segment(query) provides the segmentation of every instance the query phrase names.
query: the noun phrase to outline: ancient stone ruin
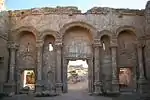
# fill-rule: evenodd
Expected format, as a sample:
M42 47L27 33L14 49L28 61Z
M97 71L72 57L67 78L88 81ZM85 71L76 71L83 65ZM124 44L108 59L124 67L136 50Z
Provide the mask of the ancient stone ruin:
M52 91L55 93L68 93L67 74L67 67L69 60L86 60L88 65L88 93L91 94L114 93L129 92L135 92L144 93L150 90L150 72L149 74L150 59L150 2L148 2L145 9L141 10L121 9L95 7L89 10L85 13L81 13L79 9L75 7L37 8L25 10L7 11L0 13L0 75L0 92L20 94L23 90L29 90L38 93L44 91Z

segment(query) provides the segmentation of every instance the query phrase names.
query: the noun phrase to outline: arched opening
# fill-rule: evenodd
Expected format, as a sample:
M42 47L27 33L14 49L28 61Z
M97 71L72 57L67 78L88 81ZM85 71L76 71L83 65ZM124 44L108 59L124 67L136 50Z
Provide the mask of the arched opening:
M119 76L120 90L123 91L132 91L136 86L136 81L134 79L138 78L136 77L137 57L137 52L136 48L137 40L135 33L131 32L133 31L127 30L123 30L125 31L121 31L118 36L118 60Z
M17 41L19 43L19 47L17 53L17 68L20 69L21 69L21 77L20 75L17 79L17 81L20 81L21 82L20 87L20 89L27 88L31 89L29 90L34 90L35 88L35 75L34 71L36 66L36 41L35 37L33 33L28 31L24 31L20 33ZM30 72L34 73L30 75L29 74Z
M134 48L136 43L137 41L136 35L131 31L124 30L126 31L121 31L118 36L118 41L120 50L121 49L131 49L128 47L130 47ZM132 47L133 45L134 47Z
M44 38L43 53L43 64L42 73L42 77L44 81L45 84L44 87L45 90L52 89L54 89L55 83L55 73L54 75L55 71L55 67L56 69L55 63L56 59L55 61L55 53L54 49L55 37L51 35L46 35Z
M76 57L81 56L90 56L91 52L92 54L91 44L93 40L93 37L91 33L88 33L90 32L86 29L82 27L76 26L74 27L73 27L67 30L63 37L64 52L66 56Z
M50 52L54 50L54 47L55 37L51 35L47 35L46 37L45 35L44 42L44 50L46 50Z
M68 86L68 90L71 91L81 91L79 90L87 91L88 89L88 65L86 61L82 60L77 60L73 61L69 60L68 67L67 76Z
M75 70L72 74L74 74L78 75L82 73L82 74L84 73L88 73L90 71L92 71L92 66L87 67L89 68L84 68L81 70L80 68L83 67L82 64L79 63L80 62L82 63L82 60L86 60L87 62L87 59L91 58L92 60L92 52L93 54L92 47L93 37L91 33L90 34L89 30L83 27L78 26L74 26L74 27L69 28L65 33L63 37L63 54L64 58L62 59L67 59L67 61L71 61L69 63L69 67L71 65L74 63L79 64L81 64L76 66L72 65L75 66L72 68L77 69L75 68L80 66L79 71ZM69 89L73 90L74 89L74 91L78 91L77 89L77 87L82 87L78 90L83 91L88 89L84 89L87 88L86 82L89 82L88 78L84 80L87 80L85 81L80 82L78 83L77 81L77 84L66 84L65 80L67 80L67 76L63 75L63 83L67 85L68 85L67 91ZM68 65L67 66L68 62L67 64L64 64L63 72L69 72L70 68L67 67ZM93 79L93 76L91 76L91 79ZM83 83L86 85L81 85ZM87 76L83 76L84 78ZM83 61L84 63L86 62L84 61ZM77 77L77 79L76 82L78 79ZM75 87L76 87L76 89L74 88ZM89 70L90 68L91 70ZM87 70L87 72L85 71Z
M101 42L103 50L103 53L107 55L111 54L110 53L110 37L106 35L105 35L101 37Z

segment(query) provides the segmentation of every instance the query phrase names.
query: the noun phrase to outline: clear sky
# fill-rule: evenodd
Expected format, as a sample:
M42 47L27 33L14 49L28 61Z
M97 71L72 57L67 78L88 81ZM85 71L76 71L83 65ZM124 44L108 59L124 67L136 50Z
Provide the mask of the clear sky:
M144 9L147 1L149 0L6 0L6 8L9 9L15 10L16 9L24 9L28 8L43 7L47 7L64 6L76 6L81 10L84 12L89 9L93 7L94 6L105 7L122 8L139 9Z

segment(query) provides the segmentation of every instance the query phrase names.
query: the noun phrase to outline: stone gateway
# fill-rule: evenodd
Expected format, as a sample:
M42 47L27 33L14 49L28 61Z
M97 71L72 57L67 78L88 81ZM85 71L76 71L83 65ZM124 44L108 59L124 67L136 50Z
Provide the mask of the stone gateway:
M0 81L0 92L12 93L12 92L17 94L26 89L36 92L47 91L52 91L58 93L68 93L67 74L67 66L69 61L81 60L85 60L88 65L88 93L91 94L111 93L132 92L138 92L142 93L147 91L145 90L150 90L149 83L150 85L150 75L149 71L150 61L150 13L150 4L149 0L144 10L140 10L120 9L95 7L89 10L85 13L83 13L75 7L38 8L31 9L27 10L21 10L1 12L0 19Z

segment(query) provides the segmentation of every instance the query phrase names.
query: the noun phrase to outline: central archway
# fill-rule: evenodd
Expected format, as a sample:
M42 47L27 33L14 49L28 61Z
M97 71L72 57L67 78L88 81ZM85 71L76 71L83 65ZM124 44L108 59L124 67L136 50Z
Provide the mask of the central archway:
M67 66L70 60L71 61L82 60L86 60L89 67L88 68L88 92L92 92L93 86L93 61L92 63L93 59L93 48L92 50L93 37L92 33L89 32L88 29L85 28L80 26L74 26L66 30L64 35L63 36L63 71L62 69L63 73L62 77L63 81L63 91L66 92L68 91L67 76L67 70L68 72Z

